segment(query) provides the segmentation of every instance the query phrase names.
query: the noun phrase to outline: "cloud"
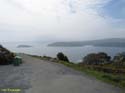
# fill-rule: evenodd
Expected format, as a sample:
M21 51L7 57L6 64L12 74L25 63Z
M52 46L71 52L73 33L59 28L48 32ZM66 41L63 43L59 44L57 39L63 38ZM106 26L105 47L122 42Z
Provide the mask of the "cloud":
M123 26L122 28L117 28L116 30L116 26L119 22L121 27L122 23L123 22L114 20L114 18L110 17L105 13L99 12L103 10L103 7L107 5L110 1L111 0L43 0L5 0L7 1L1 0L0 3L0 40L10 41L31 40L43 40L47 39L54 40L77 40L94 39L112 37L123 37L124 30ZM7 39L8 35L10 35L11 39ZM112 23L115 24L115 25L112 25ZM122 11L124 12L124 8ZM26 12L29 11L31 12Z
M15 7L20 9L25 10L24 6L23 5L19 3L14 0L4 0Z
M17 9L24 11L28 13L30 13L30 12L23 4L19 2L21 0L3 0L6 2L11 5L15 8L19 8ZM25 3L25 2L24 1L24 3Z

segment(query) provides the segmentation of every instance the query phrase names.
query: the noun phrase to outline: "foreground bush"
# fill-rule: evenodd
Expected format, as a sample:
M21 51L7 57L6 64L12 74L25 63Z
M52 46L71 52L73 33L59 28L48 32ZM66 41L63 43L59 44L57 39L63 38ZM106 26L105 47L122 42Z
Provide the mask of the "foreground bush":
M119 68L125 66L125 53L124 52L122 53L118 53L113 59L114 65Z
M57 58L60 60L69 62L69 60L67 56L66 56L61 52L57 54Z
M12 53L8 50L2 46L0 44L0 65L7 65L12 63L14 58L14 54Z

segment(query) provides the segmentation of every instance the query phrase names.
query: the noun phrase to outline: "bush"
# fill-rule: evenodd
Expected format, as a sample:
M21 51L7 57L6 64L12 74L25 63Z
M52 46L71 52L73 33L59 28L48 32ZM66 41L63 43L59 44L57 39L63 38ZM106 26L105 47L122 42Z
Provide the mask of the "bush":
M60 60L69 62L69 60L67 56L66 56L61 52L60 52L57 54L57 58Z
M110 58L112 58L105 53L103 52L99 52L101 53L96 53L98 54L94 53L89 54L83 58L83 63L91 65L95 65L109 63L110 62Z
M125 53L124 52L122 53L118 53L115 57L114 55L113 61L115 66L119 68L120 66L120 68L124 66L125 66Z

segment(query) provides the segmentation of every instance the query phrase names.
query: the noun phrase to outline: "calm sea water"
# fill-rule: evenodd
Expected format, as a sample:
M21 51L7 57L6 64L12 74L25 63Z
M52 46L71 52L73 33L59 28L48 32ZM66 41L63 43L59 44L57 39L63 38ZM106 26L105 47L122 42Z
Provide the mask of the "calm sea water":
M125 51L125 50L124 46L123 48L119 47L98 47L92 46L76 47L49 47L48 46L47 47L48 43L37 43L25 42L22 42L18 43L2 43L3 46L14 52L21 53L25 53L29 54L42 56L44 55L53 57L57 57L56 56L58 52L62 52L66 55L67 55L70 60L71 61L77 63L81 61L84 56L90 53L105 52L109 55L113 57L115 55L120 52L121 52ZM27 48L17 48L18 45L30 45L33 47Z

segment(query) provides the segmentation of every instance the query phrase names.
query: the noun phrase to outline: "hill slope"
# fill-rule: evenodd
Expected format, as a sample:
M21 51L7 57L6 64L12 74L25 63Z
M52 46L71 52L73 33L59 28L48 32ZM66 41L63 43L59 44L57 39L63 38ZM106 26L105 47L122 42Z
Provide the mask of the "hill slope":
M97 40L83 41L79 41L65 42L56 42L48 45L48 46L57 47L80 47L88 45L96 46L100 46L104 47L102 46L107 47L125 47L125 38L112 38L110 39L103 39Z

